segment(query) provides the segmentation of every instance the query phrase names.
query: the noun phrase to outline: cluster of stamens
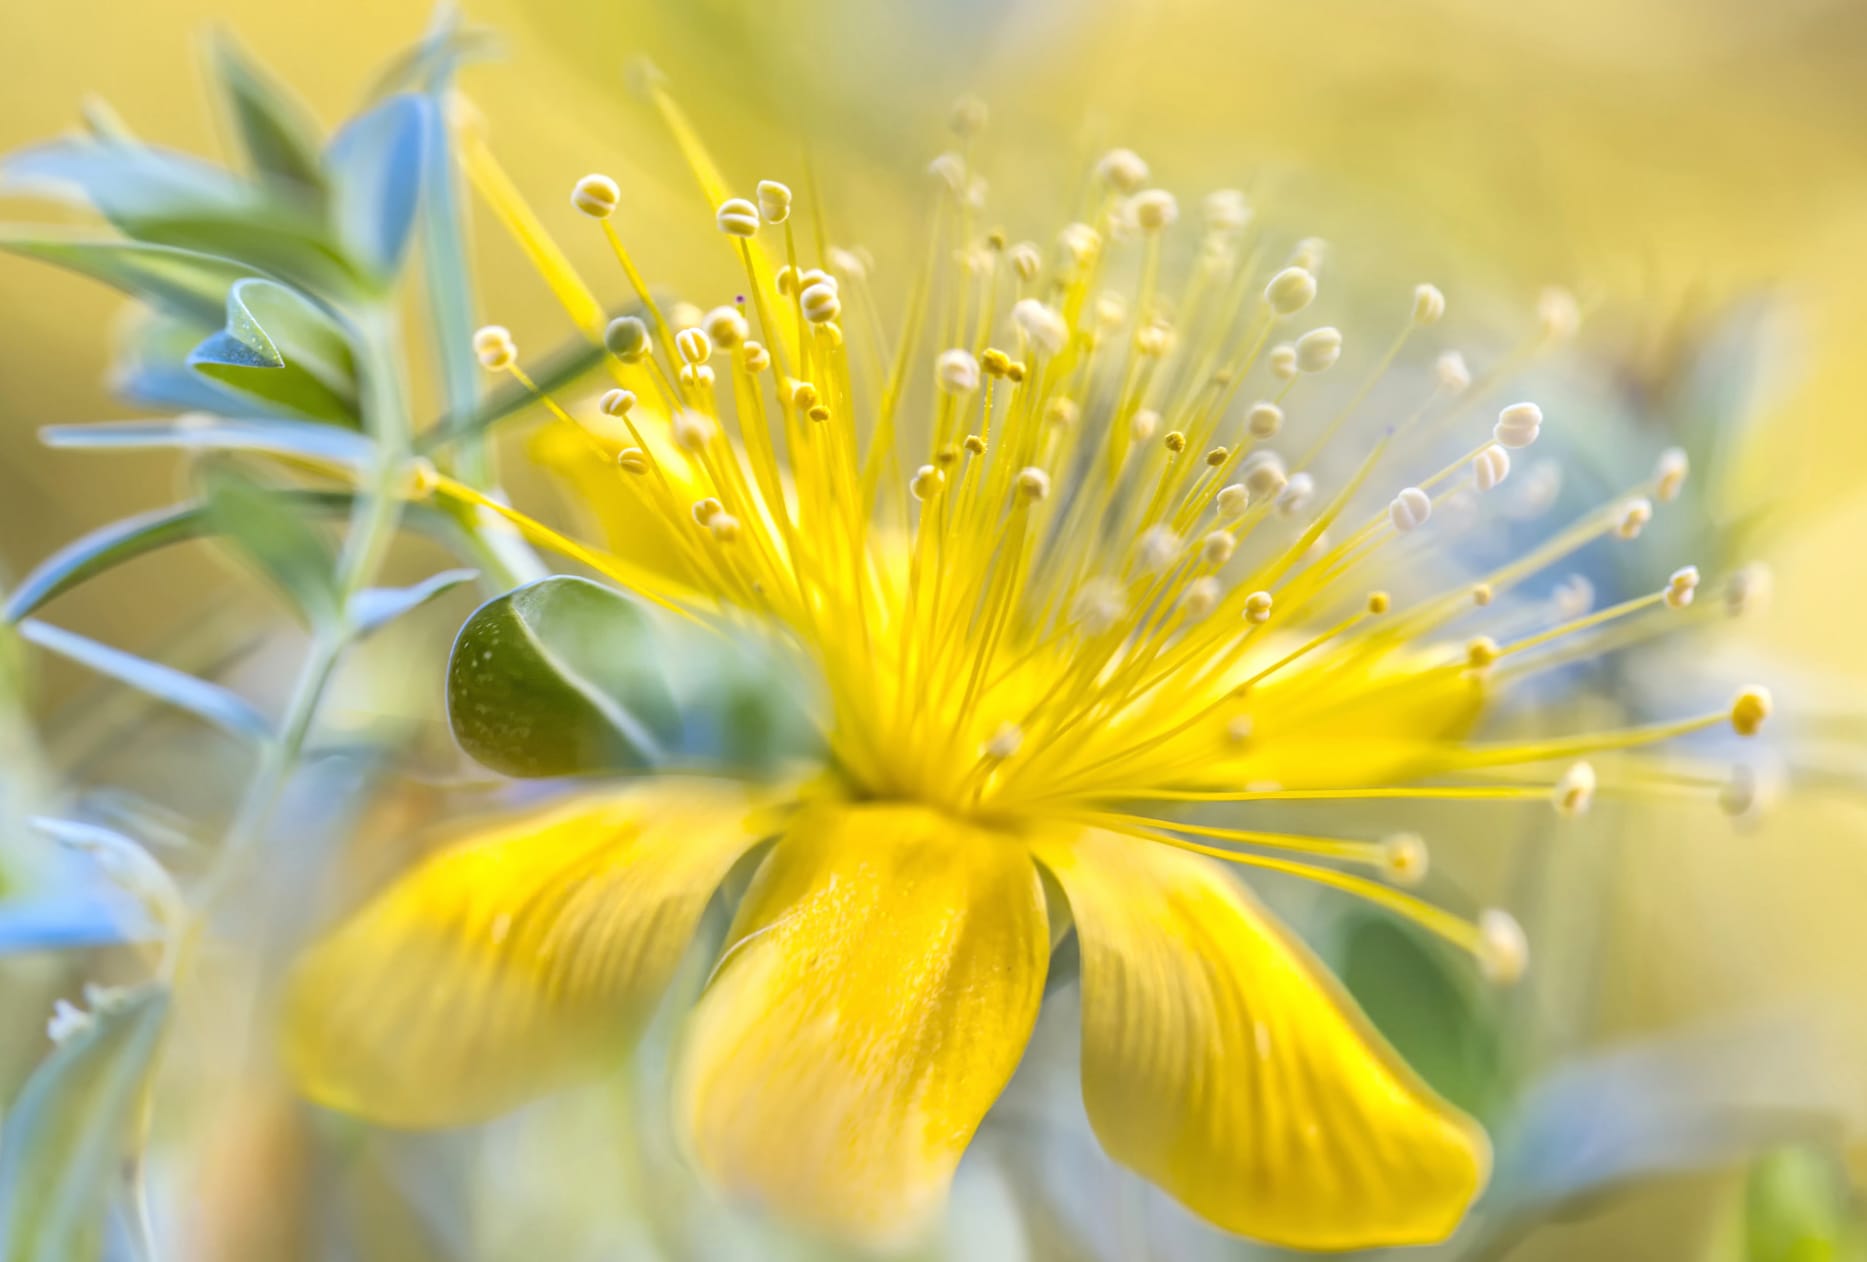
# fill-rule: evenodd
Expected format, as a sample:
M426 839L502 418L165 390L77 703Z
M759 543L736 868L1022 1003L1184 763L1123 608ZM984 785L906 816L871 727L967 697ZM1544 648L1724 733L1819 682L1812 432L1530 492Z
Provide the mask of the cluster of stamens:
M789 186L763 179L752 198L728 196L681 114L658 88L657 102L693 164L745 276L745 293L717 306L661 309L614 226L622 189L604 175L579 180L571 204L599 223L643 312L600 324L541 245L538 220L491 176L484 180L575 316L607 345L616 380L592 416L539 395L668 527L676 577L662 583L486 500L530 534L610 573L684 616L776 627L824 676L827 737L853 790L993 818L1041 812L1347 888L1403 912L1477 953L1492 977L1515 978L1528 958L1521 930L1501 911L1463 920L1399 890L1426 878L1426 844L1411 832L1372 842L1202 825L1135 812L1132 804L1410 798L1544 800L1566 817L1643 780L1631 750L1722 724L1748 736L1769 712L1759 688L1710 715L1589 735L1485 744L1427 731L1405 732L1409 782L1292 787L1253 776L1254 760L1358 705L1401 712L1416 698L1484 694L1519 676L1632 645L1703 612L1697 568L1681 567L1662 590L1597 611L1585 581L1538 602L1504 597L1600 538L1632 539L1687 480L1685 456L1667 451L1649 477L1497 570L1437 592L1394 594L1408 557L1511 492L1501 490L1545 426L1537 403L1507 402L1475 447L1430 475L1379 491L1388 469L1417 461L1537 354L1577 333L1579 307L1561 290L1541 298L1533 331L1494 371L1476 377L1458 350L1438 348L1420 398L1385 396L1377 433L1363 408L1409 343L1443 325L1446 294L1423 283L1395 305L1395 335L1341 407L1320 411L1313 378L1337 373L1352 349L1340 328L1299 320L1322 296L1323 243L1308 238L1279 253L1240 192L1208 196L1194 260L1177 288L1167 281L1167 252L1181 209L1130 150L1101 158L1092 197L1046 248L983 225L986 188L970 157L983 117L963 111L962 149L935 159L927 263L906 287L907 316L887 335L869 258L851 247L799 251L798 205ZM491 327L475 337L481 363L529 384L509 334ZM1554 471L1523 473L1514 512L1548 507ZM1724 608L1744 609L1767 585L1750 569L1728 583ZM1703 793L1750 808L1758 796L1706 778ZM1554 767L1553 779L1500 782L1498 769ZM1452 624L1484 615L1492 621L1468 634Z

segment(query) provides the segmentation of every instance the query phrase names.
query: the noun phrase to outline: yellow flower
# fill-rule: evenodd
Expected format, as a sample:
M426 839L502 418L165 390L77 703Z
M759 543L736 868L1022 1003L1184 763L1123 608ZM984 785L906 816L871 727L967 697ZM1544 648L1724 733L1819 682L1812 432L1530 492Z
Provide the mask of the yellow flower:
M1053 944L1073 930L1082 966L1083 1097L1106 1151L1220 1227L1284 1245L1330 1249L1436 1241L1454 1230L1488 1175L1486 1136L1399 1060L1321 965L1227 870L1227 865L1301 876L1388 907L1466 949L1500 983L1523 973L1528 949L1508 913L1453 914L1403 890L1425 876L1420 837L1352 838L1250 826L1261 804L1383 799L1538 801L1575 815L1601 790L1638 790L1655 777L1624 751L1727 722L1749 735L1769 710L1761 689L1714 713L1623 731L1492 743L1469 739L1488 695L1525 675L1721 612L1683 569L1662 589L1604 610L1508 597L1524 581L1599 539L1634 537L1686 474L1679 456L1510 564L1438 587L1416 566L1454 507L1477 513L1545 423L1535 404L1510 404L1471 452L1415 482L1403 476L1527 357L1574 332L1574 302L1547 294L1522 351L1480 381L1444 355L1406 406L1366 419L1358 406L1447 309L1432 285L1395 298L1396 340L1339 405L1313 379L1353 356L1337 328L1305 324L1324 256L1319 241L1275 248L1238 192L1213 195L1194 231L1132 152L1101 158L1084 204L1037 247L985 230L969 147L983 112L956 110L960 149L936 160L931 245L904 326L885 332L865 259L818 245L819 210L772 182L733 197L663 87L650 85L744 274L745 303L678 316L659 307L615 225L621 189L596 175L578 183L572 204L598 221L647 315L601 328L600 308L481 145L469 142L469 173L582 326L610 344L618 385L589 416L540 397L558 418L537 449L610 519L615 552L576 543L444 476L436 492L502 514L531 538L702 624L754 621L778 635L823 682L826 765L782 788L672 775L591 794L471 834L420 865L306 954L288 994L287 1059L311 1098L397 1126L471 1122L617 1064L661 996L707 902L742 858L757 860L709 983L681 1033L676 1113L694 1161L727 1191L836 1233L884 1245L911 1236L940 1205L966 1144L1017 1066L1038 1013ZM510 335L490 328L477 339L482 363L527 381ZM1225 825L1180 817L1200 803L1237 805ZM670 556L642 555L640 521L652 521ZM1197 231L1183 276L1167 243Z

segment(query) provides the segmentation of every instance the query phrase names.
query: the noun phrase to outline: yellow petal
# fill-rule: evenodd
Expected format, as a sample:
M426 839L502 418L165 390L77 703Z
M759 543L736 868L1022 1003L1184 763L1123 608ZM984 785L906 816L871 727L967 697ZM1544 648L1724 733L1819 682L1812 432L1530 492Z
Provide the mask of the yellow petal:
M663 780L643 787L591 796L482 829L424 861L309 950L295 967L286 996L284 1054L290 1072L310 1099L387 1124L414 1128L453 1125L485 1119L544 1091L611 1066L649 1016L688 943L697 919L731 864L772 829L772 818L736 786L704 780Z
M802 818L765 860L738 914L722 964L693 1016L675 1100L697 1162L727 1190L835 1234L885 1245L909 1237L943 1202L960 1155L1022 1055L1039 1006L1049 946L1041 879L1023 844L916 806L825 806Z
M1437 1241L1453 1231L1487 1176L1490 1148L1477 1126L1434 1094L1371 1029L1333 978L1232 879L1192 856L1106 833L1092 832L1037 847L1069 898L1080 938L1083 1000L1083 1086L1088 1115L1105 1150L1226 1230L1295 1248L1340 1249Z

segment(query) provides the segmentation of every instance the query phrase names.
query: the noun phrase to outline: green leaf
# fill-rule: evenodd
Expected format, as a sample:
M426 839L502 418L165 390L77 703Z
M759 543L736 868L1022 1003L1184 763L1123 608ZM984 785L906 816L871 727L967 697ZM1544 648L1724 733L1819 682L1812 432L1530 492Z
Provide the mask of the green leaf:
M1376 912L1348 912L1340 970L1343 982L1377 1028L1426 1082L1456 1105L1484 1119L1503 1102L1507 1082L1499 1023L1473 980L1475 973L1468 961L1424 933Z
M217 32L212 41L212 60L242 148L257 175L285 183L304 193L321 194L324 182L316 128L304 106L276 81L225 32Z
M309 417L354 425L358 413L356 367L348 339L339 324L308 299L287 286L260 277L237 282L226 295L226 327L200 344L188 357L189 366L217 383Z
M578 577L553 576L517 589L486 603L467 620L455 640L447 673L448 716L462 750L489 768L512 776L531 777L642 770L655 764L679 729L678 716L655 661L647 619L636 605L607 587Z
M367 467L374 458L371 441L351 431L320 423L283 420L252 420L192 414L169 421L138 421L49 426L40 430L41 441L54 448L131 450L155 448L201 451L253 451L354 468Z
M53 598L121 564L175 543L194 539L213 532L205 503L190 502L117 521L78 539L44 561L19 584L4 607L4 621L15 622L34 613ZM356 497L348 491L314 491L293 489L273 493L297 514L348 517ZM404 507L404 520L409 526L455 547L461 543L457 522L430 504L411 504Z
M692 644L670 659L665 670L683 719L679 751L685 761L713 764L741 776L767 776L803 760L821 760L822 739L812 717L811 674L780 658L769 643L748 637Z
M185 505L126 518L79 538L42 562L12 591L4 610L4 621L16 622L38 610L51 599L118 564L167 545L197 536L201 531L201 508L197 505Z
M19 624L20 635L30 642L188 712L237 737L258 741L269 740L272 731L264 716L236 694L194 676L34 619Z
M370 588L357 592L351 599L349 610L350 621L358 636L367 636L442 594L478 577L477 571L469 569L454 569L435 574L411 586L396 588Z
M98 1256L98 1226L103 1219L110 1185L117 1176L129 1126L165 1022L169 998L163 988L150 986L102 1001L88 1026L69 1035L29 1078L0 1126L0 1259L4 1262L80 1262Z
M16 229L0 229L0 250L35 258L103 282L142 300L204 322L219 321L233 284L257 275L251 267L212 255L162 245L74 234L55 234L50 229L35 228L29 232Z
M496 33L487 28L461 26L450 14L437 24L438 28L422 40L396 56L380 73L365 95L368 100L379 100L399 92L431 91L459 64L496 59L504 49Z
M427 129L423 149L420 249L429 319L429 333L447 407L442 428L456 429L479 409L483 376L470 346L475 308L458 167L444 113L446 94L451 90L458 53L455 37L459 29L459 15L449 6L443 6L435 17L434 29L421 47L436 50L414 86L425 92L432 104L425 117ZM483 446L470 446L461 453L454 470L476 484L492 481L490 460Z
M337 238L348 255L366 269L380 285L387 283L397 271L412 228L420 194L423 146L431 103L419 96L404 94L390 97L364 115L348 123L332 142L323 161L333 188L332 215Z
M362 277L333 241L324 218L314 207L279 197L271 189L243 182L227 171L191 157L125 140L72 139L55 142L10 155L0 167L0 190L17 188L76 198L96 208L129 238L197 251L237 261L322 294L354 294Z
M263 486L224 464L204 466L201 478L210 523L250 565L282 593L295 610L313 627L337 626L342 612L335 576L335 558L326 536L304 518L277 490Z
M1744 1262L1855 1262L1860 1256L1860 1225L1850 1207L1850 1193L1841 1168L1829 1156L1808 1147L1788 1147L1759 1158L1751 1167L1746 1184L1744 1202Z
M179 888L166 868L139 842L114 830L88 822L41 816L32 818L31 825L69 850L88 856L118 888L135 898L146 910L174 924L186 906Z

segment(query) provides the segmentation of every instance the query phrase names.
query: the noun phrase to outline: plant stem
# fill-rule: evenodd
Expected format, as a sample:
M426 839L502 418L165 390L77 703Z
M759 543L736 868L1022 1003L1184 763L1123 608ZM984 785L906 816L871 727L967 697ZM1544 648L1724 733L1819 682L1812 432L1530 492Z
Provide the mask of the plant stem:
M340 612L335 622L317 627L298 671L275 738L265 746L189 919L176 931L159 975L172 991L184 984L198 958L200 943L216 905L235 884L255 845L263 838L301 756L330 682L356 633L347 614L353 597L374 579L398 529L412 436L399 373L399 334L392 309L386 303L358 313L356 348L361 373L363 421L375 444L370 482L355 508L335 576ZM143 1081L130 1174L143 1262L159 1262L149 1195L145 1156L153 1124L154 1085L160 1061L159 1048Z

